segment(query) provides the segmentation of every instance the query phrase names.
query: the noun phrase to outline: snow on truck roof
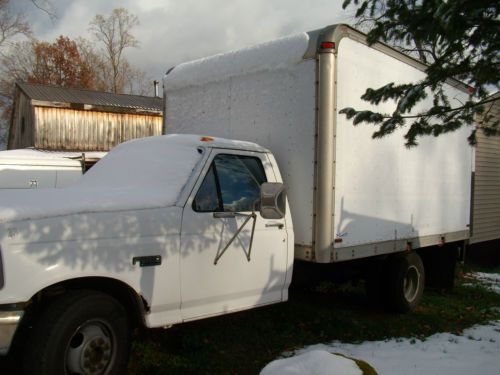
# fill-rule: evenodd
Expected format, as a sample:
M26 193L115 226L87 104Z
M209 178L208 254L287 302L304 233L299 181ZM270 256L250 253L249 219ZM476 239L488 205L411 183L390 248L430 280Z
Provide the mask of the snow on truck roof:
M267 150L253 143L201 136L189 135L168 135L137 139L118 145L102 159L75 184L64 188L27 189L0 191L0 222L31 219L80 213L113 211L174 206L189 178L204 155L197 150L201 147L210 148L237 149L258 152L267 152Z
M309 45L309 35L306 33L300 33L295 35L289 36L251 47L179 64L164 76L163 81L165 88L170 90L188 86L200 86L210 82L217 81L244 74L249 74L264 71L271 71L288 67L296 64L302 61Z
M235 149L259 152L267 152L267 150L253 143L205 136L172 134L170 135L149 137L132 140L119 145L83 176L78 186L92 188L100 187L115 188L136 186L142 188L149 185L162 185L169 186L169 190L177 191L169 202L174 203L180 191L200 157L199 148L212 148ZM173 188L172 176L176 176L175 180L183 185Z

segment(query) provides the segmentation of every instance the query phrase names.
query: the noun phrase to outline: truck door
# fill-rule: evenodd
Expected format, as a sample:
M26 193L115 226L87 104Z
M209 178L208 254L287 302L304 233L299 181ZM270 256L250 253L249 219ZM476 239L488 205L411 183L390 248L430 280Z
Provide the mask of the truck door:
M287 233L284 219L270 220L262 218L257 210L252 218L252 211L260 196L260 184L264 182L275 182L274 175L265 154L249 152L245 153L226 150L213 151L211 158L185 206L182 223L181 242L181 311L183 320L191 319L249 308L282 300L287 268ZM255 224L253 239L252 228Z

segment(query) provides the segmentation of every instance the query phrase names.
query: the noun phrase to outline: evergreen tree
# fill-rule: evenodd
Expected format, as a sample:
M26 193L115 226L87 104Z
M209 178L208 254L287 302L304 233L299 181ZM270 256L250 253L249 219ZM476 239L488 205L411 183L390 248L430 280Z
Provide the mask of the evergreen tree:
M367 40L370 45L378 41L384 42L406 52L414 52L415 56L428 65L425 78L420 81L403 84L388 83L379 88L368 88L361 98L372 105L391 100L395 101L395 109L393 113L383 113L344 107L340 112L353 119L354 124L371 123L378 127L372 138L380 138L393 132L398 128L409 126L404 136L408 147L418 145L417 138L426 135L438 136L475 122L477 126L470 134L469 143L476 144L476 129L480 129L488 136L500 135L500 126L489 114L489 109L498 96L492 97L489 92L499 90L499 82L500 20L497 0L344 0L343 9L349 6L357 7L355 16L358 21L369 25ZM452 106L444 89L444 83L450 79L460 80L468 86L468 100L459 106ZM419 113L410 113L415 106L430 96L433 105Z

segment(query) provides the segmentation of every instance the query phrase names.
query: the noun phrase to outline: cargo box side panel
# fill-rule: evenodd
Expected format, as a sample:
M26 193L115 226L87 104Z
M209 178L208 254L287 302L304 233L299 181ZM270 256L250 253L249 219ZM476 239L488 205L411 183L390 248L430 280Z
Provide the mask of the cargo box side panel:
M233 79L232 86L231 117L231 138L236 139L251 140L270 149L275 156L287 188L295 230L295 244L310 246L312 241L314 179L315 117L315 61L308 60L288 70L278 71L257 76L243 76Z
M245 72L198 85L182 87L176 80L176 86L170 91L168 87L168 75L166 81L166 133L185 133L202 134L255 142L271 150L276 158L286 185L295 229L295 244L312 246L314 175L315 121L315 60L301 60L299 62L253 72ZM175 68L172 73L175 81Z
M403 250L399 246L371 247L366 244L386 243L401 244L401 239L414 239L414 245L419 246L419 238L457 232L467 233L470 215L470 185L472 165L471 149L466 140L471 128L465 127L453 133L443 135L437 138L427 137L421 138L417 147L409 149L404 146L403 131L399 130L383 139L371 139L376 127L364 124L355 127L344 115L337 115L335 208L336 261L386 252ZM360 109L375 109L359 98L368 87L377 88L390 82L405 83L417 81L424 77L422 72L405 63L350 39L345 38L340 42L337 69L337 90L338 110L348 106ZM450 86L447 90L452 106L460 106L466 98L466 94ZM393 113L395 102L386 102L379 105L376 109L385 113ZM418 113L432 104L429 99L413 111ZM362 253L355 251L355 246L364 246Z
M230 80L211 82L201 86L189 86L166 92L165 131L168 134L176 133L210 135L226 138L230 138Z

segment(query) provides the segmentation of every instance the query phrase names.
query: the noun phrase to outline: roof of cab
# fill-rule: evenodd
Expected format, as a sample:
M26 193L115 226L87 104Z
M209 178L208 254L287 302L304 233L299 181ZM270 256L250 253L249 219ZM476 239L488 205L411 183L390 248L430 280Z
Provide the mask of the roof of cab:
M166 146L173 142L194 147L217 148L226 149L247 151L267 153L271 151L255 143L243 141L214 137L207 135L177 134L170 134L159 136L149 137L131 140L125 143L133 147L132 144L147 143L154 139L161 142L163 138Z

